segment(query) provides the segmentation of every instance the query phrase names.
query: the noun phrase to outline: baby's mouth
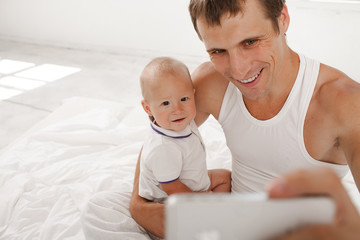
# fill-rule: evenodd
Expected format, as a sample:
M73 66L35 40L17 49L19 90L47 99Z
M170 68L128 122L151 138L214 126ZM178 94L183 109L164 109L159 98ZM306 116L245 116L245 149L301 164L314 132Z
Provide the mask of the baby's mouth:
M176 119L171 122L179 123L183 121L184 120L186 119L184 118L178 118L180 119Z

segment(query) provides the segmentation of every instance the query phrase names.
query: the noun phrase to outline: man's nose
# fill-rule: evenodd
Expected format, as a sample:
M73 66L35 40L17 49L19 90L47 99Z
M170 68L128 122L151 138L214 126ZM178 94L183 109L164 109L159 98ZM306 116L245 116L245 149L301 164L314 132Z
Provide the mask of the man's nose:
M232 78L239 80L246 80L247 75L251 67L250 64L249 59L246 55L243 50L239 49L236 50L230 53L230 73Z

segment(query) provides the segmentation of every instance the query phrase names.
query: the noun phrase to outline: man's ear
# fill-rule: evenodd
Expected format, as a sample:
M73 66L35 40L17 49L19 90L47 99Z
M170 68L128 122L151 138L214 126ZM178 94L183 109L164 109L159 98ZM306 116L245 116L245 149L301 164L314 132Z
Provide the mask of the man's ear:
M152 114L148 103L146 100L142 100L141 103L144 110L151 118Z
M283 10L282 10L280 15L278 19L279 30L281 35L286 33L288 29L290 22L290 18L286 4L284 4Z

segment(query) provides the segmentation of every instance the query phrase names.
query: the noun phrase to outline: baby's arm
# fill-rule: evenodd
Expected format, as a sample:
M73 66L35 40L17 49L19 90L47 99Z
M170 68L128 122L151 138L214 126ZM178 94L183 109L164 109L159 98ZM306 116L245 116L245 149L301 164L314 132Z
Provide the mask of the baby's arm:
M161 186L163 190L164 191L170 196L171 194L180 193L192 192L193 191L189 188L179 180L179 178L174 181L167 183L161 183Z
M182 169L183 160L182 152L177 145L168 143L157 146L153 151L147 163L149 169L151 169L153 174L155 178L160 184L163 191L169 195L177 193L181 193L192 192L192 190L180 181L179 177Z
M211 184L208 190L208 191L217 192L230 192L231 190L231 171L224 169L213 169L208 171L208 173L210 180ZM170 196L172 194L179 193L194 192L184 184L178 179L175 179L177 180L167 183L161 183L161 186L164 191Z

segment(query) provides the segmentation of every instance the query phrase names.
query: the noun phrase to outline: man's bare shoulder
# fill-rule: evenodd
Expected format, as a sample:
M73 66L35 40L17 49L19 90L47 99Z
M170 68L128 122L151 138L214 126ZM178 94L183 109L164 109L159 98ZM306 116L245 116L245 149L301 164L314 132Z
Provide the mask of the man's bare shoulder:
M343 122L347 122L351 118L357 116L359 119L360 115L360 84L352 79L342 72L329 66L321 64L320 70L317 89L315 93L320 105L326 109L326 111L332 114L337 117L339 121Z
M192 77L195 87L196 88L201 86L202 91L203 90L217 90L220 88L218 87L226 88L228 84L228 81L219 73L216 70L211 62L206 62L204 63L203 63L197 68L195 70L192 74Z
M207 116L211 114L217 119L219 115L222 102L225 93L229 82L222 75L218 73L211 62L205 62L198 67L192 74L192 78L196 92L195 93L197 109L197 116L200 120L198 122L202 123L207 117L202 117L202 115Z

